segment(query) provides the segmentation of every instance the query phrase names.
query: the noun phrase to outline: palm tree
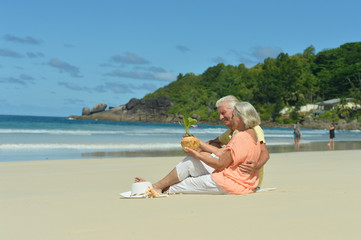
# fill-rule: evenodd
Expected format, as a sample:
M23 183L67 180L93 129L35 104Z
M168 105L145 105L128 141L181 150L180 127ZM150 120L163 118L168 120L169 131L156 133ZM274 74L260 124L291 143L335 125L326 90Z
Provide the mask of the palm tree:
M352 114L352 110L351 108L347 106L347 100L345 98L341 98L340 100L340 104L338 105L337 114L338 114L340 118L346 118L346 119L350 117Z

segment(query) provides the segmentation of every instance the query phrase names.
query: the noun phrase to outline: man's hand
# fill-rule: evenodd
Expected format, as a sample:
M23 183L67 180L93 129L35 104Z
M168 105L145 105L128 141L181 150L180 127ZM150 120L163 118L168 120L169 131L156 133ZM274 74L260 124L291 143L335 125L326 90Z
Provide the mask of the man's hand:
M253 161L247 160L247 161L239 165L239 167L240 171L244 174L251 174L257 170L257 163Z

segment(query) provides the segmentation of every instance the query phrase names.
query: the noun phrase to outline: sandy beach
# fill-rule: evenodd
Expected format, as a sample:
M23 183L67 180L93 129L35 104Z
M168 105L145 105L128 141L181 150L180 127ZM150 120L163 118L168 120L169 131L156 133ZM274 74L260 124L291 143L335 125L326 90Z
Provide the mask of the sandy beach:
M360 201L361 197L361 150L335 151L273 153L265 169L263 188L276 187L276 190L240 196L178 195L155 199L122 199L118 193L130 190L134 176L141 176L152 182L162 177L183 158L179 156L171 157L118 158L16 162L0 162L0 239L54 240L131 239L268 239L359 239L359 219L361 215Z

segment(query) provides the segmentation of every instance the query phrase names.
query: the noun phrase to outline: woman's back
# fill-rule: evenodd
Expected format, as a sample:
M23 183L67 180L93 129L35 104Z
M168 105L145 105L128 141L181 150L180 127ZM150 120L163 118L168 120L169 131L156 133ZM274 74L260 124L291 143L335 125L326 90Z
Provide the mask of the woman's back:
M225 148L224 151L231 151L231 154L233 162L226 168L221 171L215 171L212 175L213 180L224 189L228 192L232 194L244 194L253 192L257 186L259 181L258 170L250 175L248 174L244 174L239 170L238 166L242 163L248 160L258 162L261 151L261 149L259 141L255 141L253 137L249 133L245 132L240 132L234 135L229 143Z

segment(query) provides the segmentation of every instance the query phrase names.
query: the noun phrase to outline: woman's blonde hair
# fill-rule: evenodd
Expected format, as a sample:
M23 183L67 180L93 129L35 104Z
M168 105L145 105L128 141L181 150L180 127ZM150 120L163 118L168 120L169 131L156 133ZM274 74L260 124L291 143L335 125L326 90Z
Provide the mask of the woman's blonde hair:
M261 122L259 115L254 107L248 102L243 102L245 101L236 103L235 108L235 112L243 121L245 125L245 128L248 129L252 128L260 124Z

